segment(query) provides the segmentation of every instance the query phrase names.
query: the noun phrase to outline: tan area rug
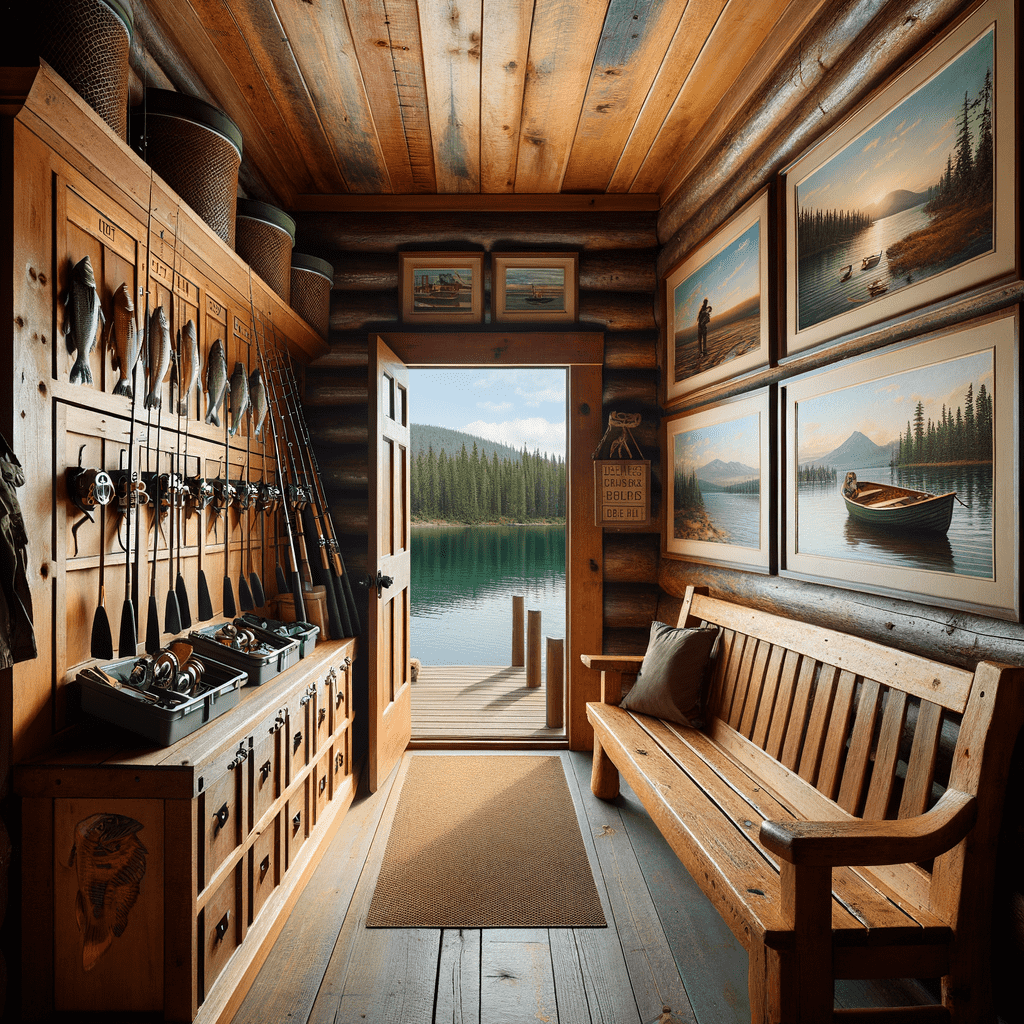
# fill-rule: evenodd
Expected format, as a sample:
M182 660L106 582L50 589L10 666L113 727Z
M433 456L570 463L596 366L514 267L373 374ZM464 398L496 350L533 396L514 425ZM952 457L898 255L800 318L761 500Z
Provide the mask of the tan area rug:
M367 920L367 927L492 928L543 927L606 927L606 923L560 757L554 756L416 756L411 757Z

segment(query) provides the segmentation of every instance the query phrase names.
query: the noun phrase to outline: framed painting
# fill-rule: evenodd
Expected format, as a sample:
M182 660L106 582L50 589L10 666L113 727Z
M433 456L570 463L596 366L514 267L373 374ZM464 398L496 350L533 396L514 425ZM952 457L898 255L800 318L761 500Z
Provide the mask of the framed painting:
M768 260L768 224L769 194L765 188L667 275L664 281L667 343L666 404L768 363L769 309Z
M663 550L666 555L697 561L729 564L759 571L769 572L772 556L770 441L773 425L774 390L767 388L666 419L664 448L667 465L665 496L666 511Z
M480 323L483 318L483 277L484 253L424 252L401 252L399 256L400 266L401 319L407 323Z
M578 253L496 253L492 255L493 267L494 320L499 321L573 321L577 319L578 295Z
M780 401L784 420L783 517L785 536L780 573L1019 621L1019 317L1015 309L808 374L784 385Z
M1017 264L1015 17L1013 0L987 0L868 100L856 112L785 171L786 327L783 356L792 355L1015 271Z

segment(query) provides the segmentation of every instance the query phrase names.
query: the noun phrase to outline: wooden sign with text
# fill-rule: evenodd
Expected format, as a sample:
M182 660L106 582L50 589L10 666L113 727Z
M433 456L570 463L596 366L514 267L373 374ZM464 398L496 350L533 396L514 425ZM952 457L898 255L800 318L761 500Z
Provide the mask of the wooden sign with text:
M645 526L650 524L651 495L650 484L650 460L595 460L596 525L605 527L626 526Z

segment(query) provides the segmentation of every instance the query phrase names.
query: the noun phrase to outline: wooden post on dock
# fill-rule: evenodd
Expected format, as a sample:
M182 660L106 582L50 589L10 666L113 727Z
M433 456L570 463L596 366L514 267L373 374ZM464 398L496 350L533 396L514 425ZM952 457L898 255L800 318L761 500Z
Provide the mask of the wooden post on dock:
M528 688L536 688L540 686L541 680L541 610L529 610L527 614L527 646L526 669L526 684Z
M561 638L546 637L546 723L548 728L562 728L564 723L564 642Z
M512 646L511 667L522 667L524 663L524 604L525 600L523 596L513 595L512 600Z

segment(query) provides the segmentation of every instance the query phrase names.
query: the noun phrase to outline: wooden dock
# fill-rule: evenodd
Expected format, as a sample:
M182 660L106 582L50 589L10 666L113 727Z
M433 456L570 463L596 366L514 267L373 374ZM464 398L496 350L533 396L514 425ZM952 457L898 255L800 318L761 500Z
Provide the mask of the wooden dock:
M564 738L564 729L549 729L546 724L546 690L544 685L530 689L526 685L526 670L522 667L498 666L422 666L411 690L413 741L429 739L474 740L560 740Z

